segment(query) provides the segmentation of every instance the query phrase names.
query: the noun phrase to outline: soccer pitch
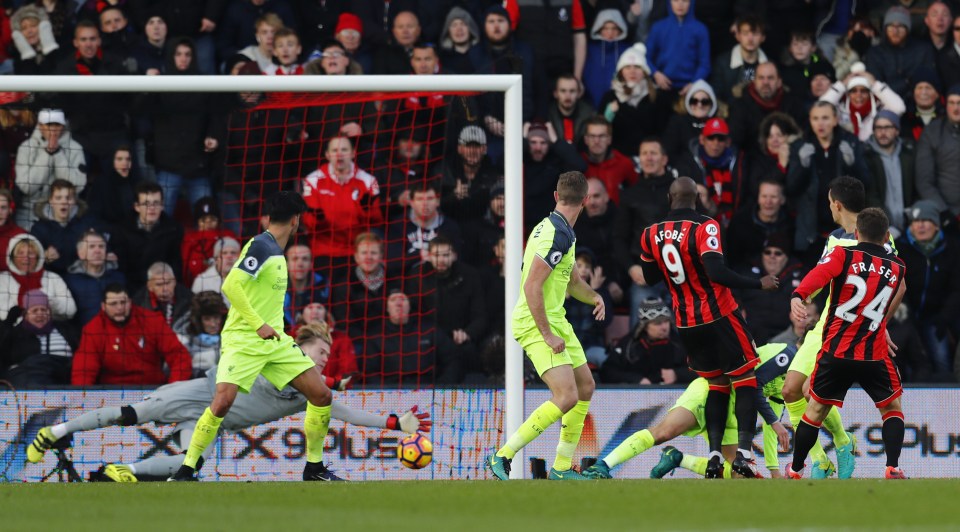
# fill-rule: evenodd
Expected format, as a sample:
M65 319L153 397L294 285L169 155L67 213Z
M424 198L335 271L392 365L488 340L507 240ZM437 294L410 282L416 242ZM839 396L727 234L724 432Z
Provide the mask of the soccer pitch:
M288 530L505 530L515 531L564 530L808 530L881 529L956 530L960 523L953 505L960 490L960 480L924 480L890 481L877 480L823 481L750 480L718 481L692 480L613 480L580 482L516 481L428 481L335 483L248 483L30 484L0 484L4 530L47 530L64 527L71 530Z

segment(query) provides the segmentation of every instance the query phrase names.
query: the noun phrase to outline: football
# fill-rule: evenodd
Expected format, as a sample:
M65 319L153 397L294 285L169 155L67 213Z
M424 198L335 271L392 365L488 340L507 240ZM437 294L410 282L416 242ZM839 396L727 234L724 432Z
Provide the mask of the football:
M398 458L405 467L412 469L420 469L429 465L432 460L432 442L421 434L412 434L402 439L399 443L397 449Z

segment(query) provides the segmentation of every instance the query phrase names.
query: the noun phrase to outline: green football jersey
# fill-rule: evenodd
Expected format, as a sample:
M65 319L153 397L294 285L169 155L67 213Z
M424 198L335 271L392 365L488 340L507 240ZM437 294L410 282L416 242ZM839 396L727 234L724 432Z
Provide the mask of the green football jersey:
M513 312L512 322L514 331L521 331L536 327L526 300L523 288L533 261L541 260L552 269L543 286L545 310L548 321L565 319L564 303L571 272L575 265L575 233L563 215L554 211L537 225L529 236L524 253L522 268L520 295Z
M248 301L253 312L264 322L270 325L276 332L284 331L283 314L283 306L288 280L288 274L286 262L283 252L276 240L269 232L264 232L250 240L241 251L240 255L224 282L224 290L229 298L233 291L242 291ZM249 323L258 319L254 316L245 315L233 300L221 335L226 339L258 338L256 330L261 324Z

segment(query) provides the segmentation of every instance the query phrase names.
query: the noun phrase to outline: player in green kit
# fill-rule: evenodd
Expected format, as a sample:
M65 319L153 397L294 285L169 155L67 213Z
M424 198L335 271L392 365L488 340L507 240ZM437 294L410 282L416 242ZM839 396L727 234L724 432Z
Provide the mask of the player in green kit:
M307 398L304 432L306 436L307 462L303 475L304 480L334 481L343 480L328 471L322 461L323 446L331 415L332 394L315 364L283 330L283 303L288 281L288 276L284 251L290 237L298 228L301 215L307 207L301 195L288 191L280 191L266 201L266 212L269 218L267 230L249 241L224 281L222 289L231 305L222 333L222 352L218 367L214 398L197 422L183 464L169 481L196 481L197 461L216 437L222 421L232 406L238 391L248 393L260 373L279 390L290 384Z
M808 387L809 377L813 370L818 353L822 346L822 332L826 320L831 311L830 302L828 298L817 325L805 335L803 342L789 368L783 386L782 393L792 426L798 427L808 404L804 391ZM854 177L844 176L830 181L828 192L829 206L834 221L841 227L829 235L822 256L826 256L837 246L851 247L859 244L854 234L858 214L866 207L866 197L863 183ZM832 434L837 454L837 468L832 464L818 440L809 454L813 462L810 478L817 479L829 478L836 470L839 479L850 479L855 469L856 440L853 435L845 431L838 408L831 408L821 426ZM890 244L892 250L893 243L891 239Z
M572 458L580 438L595 384L582 347L565 317L564 300L567 293L582 302L594 306L593 316L598 320L605 319L604 299L579 277L575 265L575 234L573 228L582 209L587 192L586 177L578 171L560 174L554 196L557 203L554 211L536 226L528 239L524 253L520 296L512 315L512 332L552 393L551 399L541 404L495 454L487 458L486 465L498 480L509 480L511 461L515 454L557 421L562 420L556 457L548 477L552 480L585 480L579 473L571 469Z

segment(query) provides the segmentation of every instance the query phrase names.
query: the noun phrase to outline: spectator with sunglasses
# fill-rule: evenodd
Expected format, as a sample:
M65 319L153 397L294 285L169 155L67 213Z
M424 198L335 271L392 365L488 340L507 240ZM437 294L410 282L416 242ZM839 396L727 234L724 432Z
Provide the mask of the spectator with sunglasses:
M802 279L806 271L801 263L790 255L792 248L792 234L774 233L766 241L760 254L754 257L754 263L741 272L744 275L758 278L768 275L777 276L780 282L779 289L772 291L742 290L736 296L745 314L749 329L759 346L765 343L791 325L789 316L791 295Z
M724 228L728 225L734 213L747 203L752 195L749 184L749 170L744 151L731 142L730 131L726 122L721 118L713 118L707 122L699 137L698 144L691 143L691 149L678 161L678 169L681 176L688 176L698 183L702 202L711 217L719 221Z
M690 149L691 142L695 142L707 121L713 117L726 117L726 104L718 101L712 86L702 79L693 83L683 99L678 100L673 113L670 117L663 135L663 145L665 153L673 160L677 160Z

